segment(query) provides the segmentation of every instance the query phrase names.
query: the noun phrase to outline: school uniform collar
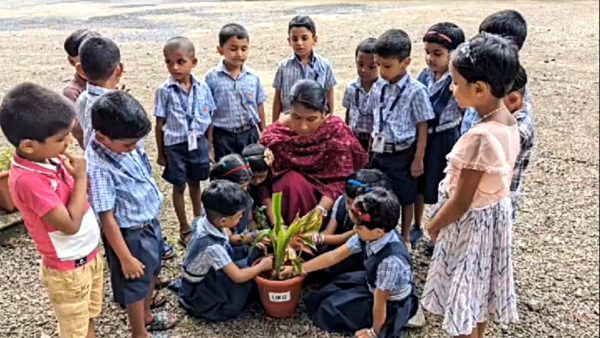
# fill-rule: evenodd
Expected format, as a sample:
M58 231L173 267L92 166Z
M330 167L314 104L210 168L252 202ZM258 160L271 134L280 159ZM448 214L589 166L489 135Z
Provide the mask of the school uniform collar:
M95 85L88 82L86 84L86 89L88 93L95 96L99 96L108 92L114 91L113 90Z
M410 76L411 75L407 72L400 80L393 84L388 81L384 80L385 84L386 84L390 86L397 86L398 88L402 88L402 86L409 80Z
M60 159L55 158L49 159L49 163L43 163L31 161L24 158L15 153L13 156L12 165L15 167L31 172L45 175L54 177L59 171L62 167Z
M313 49L309 64L310 66L314 66L316 63L318 59L318 56ZM294 60L297 62L301 65L304 63L302 62L301 58L296 54L294 52L290 58L290 60Z
M362 79L359 77L357 77L357 79L355 83L354 84L355 88L356 88L363 91L364 93L368 93L368 92L364 86ZM371 87L371 89L378 83L383 81L384 82L386 81L379 77L374 81L374 82Z
M198 226L199 226L197 232L202 232L215 237L224 239L228 241L229 241L229 238L224 229L220 229L215 226L207 219L206 215L201 218Z
M230 72L227 68L225 64L225 60L223 60L217 65L216 70L219 72L225 73L226 74L233 78L233 77ZM247 73L250 73L249 69L247 68L245 64L241 66L243 67L242 68L240 74L238 78L240 78Z
M389 243L392 242L397 242L398 240L397 235L396 235L394 230L392 230L379 239L371 242L366 243L366 250L368 255L375 255Z
M89 146L97 153L98 151L94 148L100 148L99 150L119 163L125 159L126 155L126 153L117 153L111 150L102 144L101 142L97 141L95 134L90 138L90 143L94 143L95 144Z
M176 80L170 75L167 81L167 86L170 87L177 87L184 91L182 92L187 92L180 83ZM191 79L192 87L193 88L199 85L199 81L193 76L195 75L190 74Z

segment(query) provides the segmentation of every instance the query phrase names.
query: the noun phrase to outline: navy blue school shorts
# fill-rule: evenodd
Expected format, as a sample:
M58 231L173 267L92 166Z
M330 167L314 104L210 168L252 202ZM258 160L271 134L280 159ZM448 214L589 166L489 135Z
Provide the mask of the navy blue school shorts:
M418 191L418 178L412 177L411 172L411 165L414 159L416 148L417 147L413 146L405 150L399 152L389 153L372 153L371 163L370 168L379 169L388 176L391 181L393 190L402 206L409 205L415 203Z
M119 304L129 305L144 299L152 291L151 287L155 279L159 274L161 269L161 256L163 248L163 239L161 230L161 226L158 220L154 219L141 228L121 229L121 233L126 244L132 255L142 263L145 267L143 277L138 279L125 279L122 271L120 262L118 257L104 236L103 240L110 271L111 283L115 302Z
M202 181L207 179L209 175L210 165L209 157L210 145L208 139L204 136L198 137L198 149L191 151L188 150L188 143L185 142L165 147L166 165L162 177L167 181L175 186L182 187L189 181L196 182Z
M437 133L429 134L427 142L424 160L424 174L419 177L418 192L424 196L425 204L435 204L438 200L438 186L445 176L444 170L447 165L446 155L451 151L454 145L460 136L460 127L458 127Z
M258 143L259 139L259 132L257 126L252 126L247 130L235 133L221 128L215 127L213 129L213 141L215 156L215 160L217 161L224 156L232 153L241 154L244 147L250 144Z

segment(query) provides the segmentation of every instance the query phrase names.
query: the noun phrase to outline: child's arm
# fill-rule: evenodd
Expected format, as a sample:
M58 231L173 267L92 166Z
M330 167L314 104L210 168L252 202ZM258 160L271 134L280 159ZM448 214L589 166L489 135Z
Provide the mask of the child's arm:
M117 221L114 216L114 210L99 213L100 219L104 233L109 244L117 256L121 265L121 269L126 279L132 279L143 278L145 266L136 258L132 255L123 237Z
M262 272L272 269L273 265L273 256L266 256L257 264L253 266L241 269L234 263L232 262L228 264L223 268L223 272L232 280L237 283L242 283L246 282L255 277Z
M348 245L344 244L334 250L327 252L312 259L302 264L303 272L305 274L327 268L337 264L352 255L351 251Z
M273 106L272 109L272 123L273 123L277 122L282 109L281 94L281 90L277 89L275 91Z
M333 87L328 90L327 95L328 105L329 113L333 114L334 112L334 89Z
M265 115L264 104L260 104L258 107L258 111L260 120L259 129L262 133L266 127L266 119Z
M345 123L349 125L350 123L350 110L348 109L346 109L345 118Z
M332 215L328 224L326 228L322 233L324 235L332 235L334 234L336 230L338 225L336 220L335 215Z
M166 119L161 117L156 117L155 135L156 139L158 156L157 160L157 164L161 166L165 166L166 164L165 154L164 147L164 137L163 128L166 122Z
M207 140L208 138L210 148L209 153L209 158L211 162L215 163L215 156L213 142L213 126L211 122L211 124L207 130Z
M457 186L455 190L449 199L441 208L432 221L427 225L427 230L431 235L434 242L439 231L448 225L460 219L469 209L472 203L476 191L484 172L470 169L462 169Z
M348 241L352 236L355 232L352 230L350 230L342 234L337 234L325 235L323 239L323 244L328 245L332 245L336 246L344 243Z
M367 331L372 330L375 335L378 336L380 335L386 321L387 315L387 301L389 297L389 291L385 291L377 288L374 293L373 318L372 328L366 328L358 331L354 334L358 338L370 338L373 336Z
M428 134L428 125L426 121L417 123L417 142L415 155L413 161L411 165L411 174L413 177L417 177L421 176L424 172L424 165L423 161L424 157Z
M72 136L76 139L80 147L85 150L84 139L83 135L84 135L83 129L78 119L75 119L75 122L73 128L71 132Z
M65 169L74 177L74 186L67 206L61 205L55 208L42 217L43 221L51 225L58 230L68 235L76 234L79 230L86 211L87 201L87 172L86 174L87 163L84 158L75 157L67 153L64 155L70 160L64 162Z

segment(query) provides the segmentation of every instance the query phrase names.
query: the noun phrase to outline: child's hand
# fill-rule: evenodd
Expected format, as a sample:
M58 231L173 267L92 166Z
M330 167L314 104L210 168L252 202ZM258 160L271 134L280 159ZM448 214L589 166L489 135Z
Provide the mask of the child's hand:
M292 276L293 275L295 271L293 267L291 266L284 266L281 271L280 273L280 277L284 278L288 278Z
M164 156L164 155L159 154L157 158L157 164L160 166L164 167L166 164L166 160Z
M78 179L85 178L87 174L87 163L86 159L81 157L77 157L65 151L64 156L68 159L64 162L63 160L64 166L67 171L74 179Z
M423 160L421 159L417 159L415 158L412 163L411 166L411 174L413 177L417 177L421 176L424 172L424 167Z
M260 269L261 272L271 270L273 267L273 256L266 256L260 261L258 265Z
M436 230L428 226L426 230L433 244L435 244L436 243L439 232L439 230Z
M366 328L355 332L355 337L360 338L376 338L378 337L374 332L372 329L368 329Z
M136 279L144 277L144 272L145 266L139 260L132 256L130 258L125 260L121 262L121 268L124 275L126 279Z
M211 163L216 163L215 159L215 155L214 148L211 144L209 152L209 159Z

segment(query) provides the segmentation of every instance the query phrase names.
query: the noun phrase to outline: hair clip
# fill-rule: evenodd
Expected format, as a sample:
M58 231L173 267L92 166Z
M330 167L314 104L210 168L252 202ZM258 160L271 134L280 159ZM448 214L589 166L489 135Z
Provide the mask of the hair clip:
M436 31L428 31L427 33L426 31L425 37L427 37L433 35L437 36L445 40L449 43L452 44L452 39L446 35L442 33L440 33Z
M467 43L464 43L460 49L460 50L464 57L468 58L470 62L474 65L475 64L474 59L471 54L471 50L470 45L467 41Z
M222 176L223 178L233 174L240 171L247 169L248 169L251 167L247 164L246 164L239 167L232 169L227 172Z
M357 207L352 207L352 211L357 217L358 215L359 220L363 222L370 223L372 222L372 218L371 215L365 212L363 212Z
M273 162L274 162L274 155L272 151L268 148L265 148L265 150L263 154L264 160L267 164L270 168L271 167Z
M350 179L349 178L348 183L356 187L365 187L366 185L365 183L355 179Z

